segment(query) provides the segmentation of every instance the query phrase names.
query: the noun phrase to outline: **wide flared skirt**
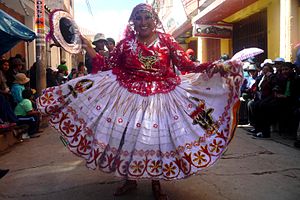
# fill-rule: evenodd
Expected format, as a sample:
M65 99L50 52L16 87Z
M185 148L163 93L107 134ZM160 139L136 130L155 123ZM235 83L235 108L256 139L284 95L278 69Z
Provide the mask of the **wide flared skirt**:
M47 88L37 101L38 109L43 113L51 115L50 124L59 131L69 150L75 154L85 159L87 167L94 169L98 168L105 172L113 173L117 176L132 179L163 179L167 180L184 178L197 173L201 170L214 164L221 156L233 137L237 122L237 112L239 105L239 91L243 79L240 68L233 68L226 76L214 75L210 77L204 74L190 74L181 76L182 83L173 90L167 93L162 93L149 96L143 96L130 92L116 81L116 76L109 71L77 78L57 87Z

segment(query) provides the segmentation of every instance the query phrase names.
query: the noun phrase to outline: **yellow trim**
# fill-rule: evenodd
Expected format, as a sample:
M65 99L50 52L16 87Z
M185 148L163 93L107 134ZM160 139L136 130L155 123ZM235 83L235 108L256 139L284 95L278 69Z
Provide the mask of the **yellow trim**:
M252 15L265 9L267 9L267 31L268 49L268 53L267 57L273 59L274 59L280 55L280 24L279 26L280 18L280 0L260 0L256 2L243 9L224 19L224 21L230 23L234 23L246 18Z
M231 54L232 50L231 45L232 44L231 39L221 39L220 42L220 55L227 54L231 56L229 57L233 56Z
M191 42L192 41L197 40L198 37L190 37L186 39L185 38L185 43L187 43L187 44Z
M278 1L279 4L279 0L260 0L256 2L241 10L228 17L224 19L225 22L232 23L239 21L252 15L270 6L274 1Z

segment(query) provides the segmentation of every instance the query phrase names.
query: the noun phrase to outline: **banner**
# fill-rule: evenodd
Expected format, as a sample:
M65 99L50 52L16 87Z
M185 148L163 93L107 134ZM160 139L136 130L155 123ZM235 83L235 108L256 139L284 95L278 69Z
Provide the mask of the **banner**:
M181 0L173 0L173 2L172 6L165 4L164 6L168 12L169 13L165 13L164 19L163 22L162 22L166 32L172 34L172 32L176 30L178 28L188 19L187 17L183 6Z
M45 25L45 15L44 0L36 0L35 3L35 19L36 29L38 30L40 29L44 29Z
M193 36L200 37L208 38L223 39L231 39L232 37L233 26L230 24L221 24L218 23L214 24L194 24L193 27Z

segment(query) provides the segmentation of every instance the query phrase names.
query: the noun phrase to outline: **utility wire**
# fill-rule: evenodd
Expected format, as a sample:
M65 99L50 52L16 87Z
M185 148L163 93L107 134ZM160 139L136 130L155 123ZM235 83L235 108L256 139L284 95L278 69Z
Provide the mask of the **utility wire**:
M93 14L90 4L89 0L86 0L86 4L88 8L89 13L93 16Z

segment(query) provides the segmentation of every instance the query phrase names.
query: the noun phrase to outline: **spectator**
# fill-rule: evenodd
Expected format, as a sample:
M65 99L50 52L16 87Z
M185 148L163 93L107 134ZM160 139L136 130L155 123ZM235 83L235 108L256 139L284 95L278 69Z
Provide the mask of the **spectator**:
M31 70L28 70L29 75L28 73L28 75L30 79L30 88L37 90L35 89L37 89L36 85L36 81L37 67L37 62L34 62L30 69Z
M106 57L108 56L108 52L106 51L105 50L105 44L107 44L107 41L103 33L97 33L94 38L94 41L91 43L96 46L95 47L94 50L98 53ZM85 59L85 63L87 68L87 72L90 73L92 73L93 66L92 65L92 58L87 54L86 53Z
M220 61L224 62L225 61L229 60L230 58L228 54L224 54L220 57Z
M67 80L68 72L68 68L66 64L66 61L61 61L61 62L60 66L59 64L57 68L58 70L56 79L57 79L59 85L65 83Z
M57 76L56 72L54 70L53 71L51 67L48 67L46 70L46 81L47 87L51 87L59 85L58 84L58 82L56 78Z
M70 79L76 78L77 74L77 72L76 68L72 68L71 71L68 76L68 80L72 80Z
M190 49L188 49L187 48L186 53L191 61L195 62L199 62L196 57L195 54L194 50Z
M79 62L78 66L77 71L76 77L79 77L87 75L86 67L85 66L83 62Z
M58 65L57 69L60 71L65 73L66 75L68 71L68 68L66 64L66 61L62 60L60 64L61 65Z
M107 46L107 41L104 35L105 34L99 33L97 33L94 38L94 41L91 43L96 46L95 47L96 52L103 56L106 56L107 58L109 52L105 50L105 46Z
M16 123L18 122L18 120L14 113L14 112L11 106L6 97L1 94L0 95L0 118L1 118L3 122Z
M11 87L14 81L15 81L15 77L17 73L23 73L23 66L24 64L21 59L17 58L12 58L11 61L10 65L9 70L7 73L7 83L8 87Z
M243 69L244 67L244 72L246 72L248 76L244 76L245 78L243 84L241 88L241 99L240 97L241 103L239 113L239 124L244 124L253 125L253 119L252 112L254 112L250 109L251 103L255 102L254 101L254 97L256 89L256 87L255 83L257 79L258 75L258 69L255 64L251 64L248 62L244 62Z
M110 52L114 49L116 44L115 45L115 40L112 38L108 38L106 39L107 41L106 46L109 52Z
M10 90L8 86L7 87L7 83L6 74L9 69L9 64L8 60L1 60L0 65L0 93L5 94L5 95L9 94Z
M40 114L38 111L34 110L32 101L34 101L33 96L31 89L26 89L22 91L22 94L23 100L17 104L17 105L14 112L17 117L19 121L19 124L25 124L29 125L28 132L21 137L24 139L26 139L38 136L39 135L34 135L39 132L40 118Z
M249 64L249 66L245 69L244 69L248 74L246 78L245 77L245 82L243 84L241 89L242 97L245 99L252 99L254 95L255 87L255 83L257 79L259 70L258 69L255 64Z
M274 100L273 91L276 82L276 78L274 74L273 68L273 64L265 62L263 66L261 79L258 79L257 92L256 91L257 97L255 98L259 99L253 104L253 117L255 121L254 124L255 129L254 130L254 135L252 135L256 138L269 138L270 136L270 127L276 115L276 110L275 112L274 107L276 107L276 101Z
M299 122L299 106L300 90L299 92L300 84L300 80L294 72L295 65L289 62L285 62L281 68L281 73L277 74L277 81L275 86L273 90L276 102L276 108L273 109L277 111L277 117L279 124L279 129L280 133L284 135L293 139L297 139L297 133Z
M31 80L23 73L19 73L15 75L15 80L11 88L11 92L13 99L14 103L13 108L20 102L23 100L22 93L23 90L25 90L25 84L29 82Z

